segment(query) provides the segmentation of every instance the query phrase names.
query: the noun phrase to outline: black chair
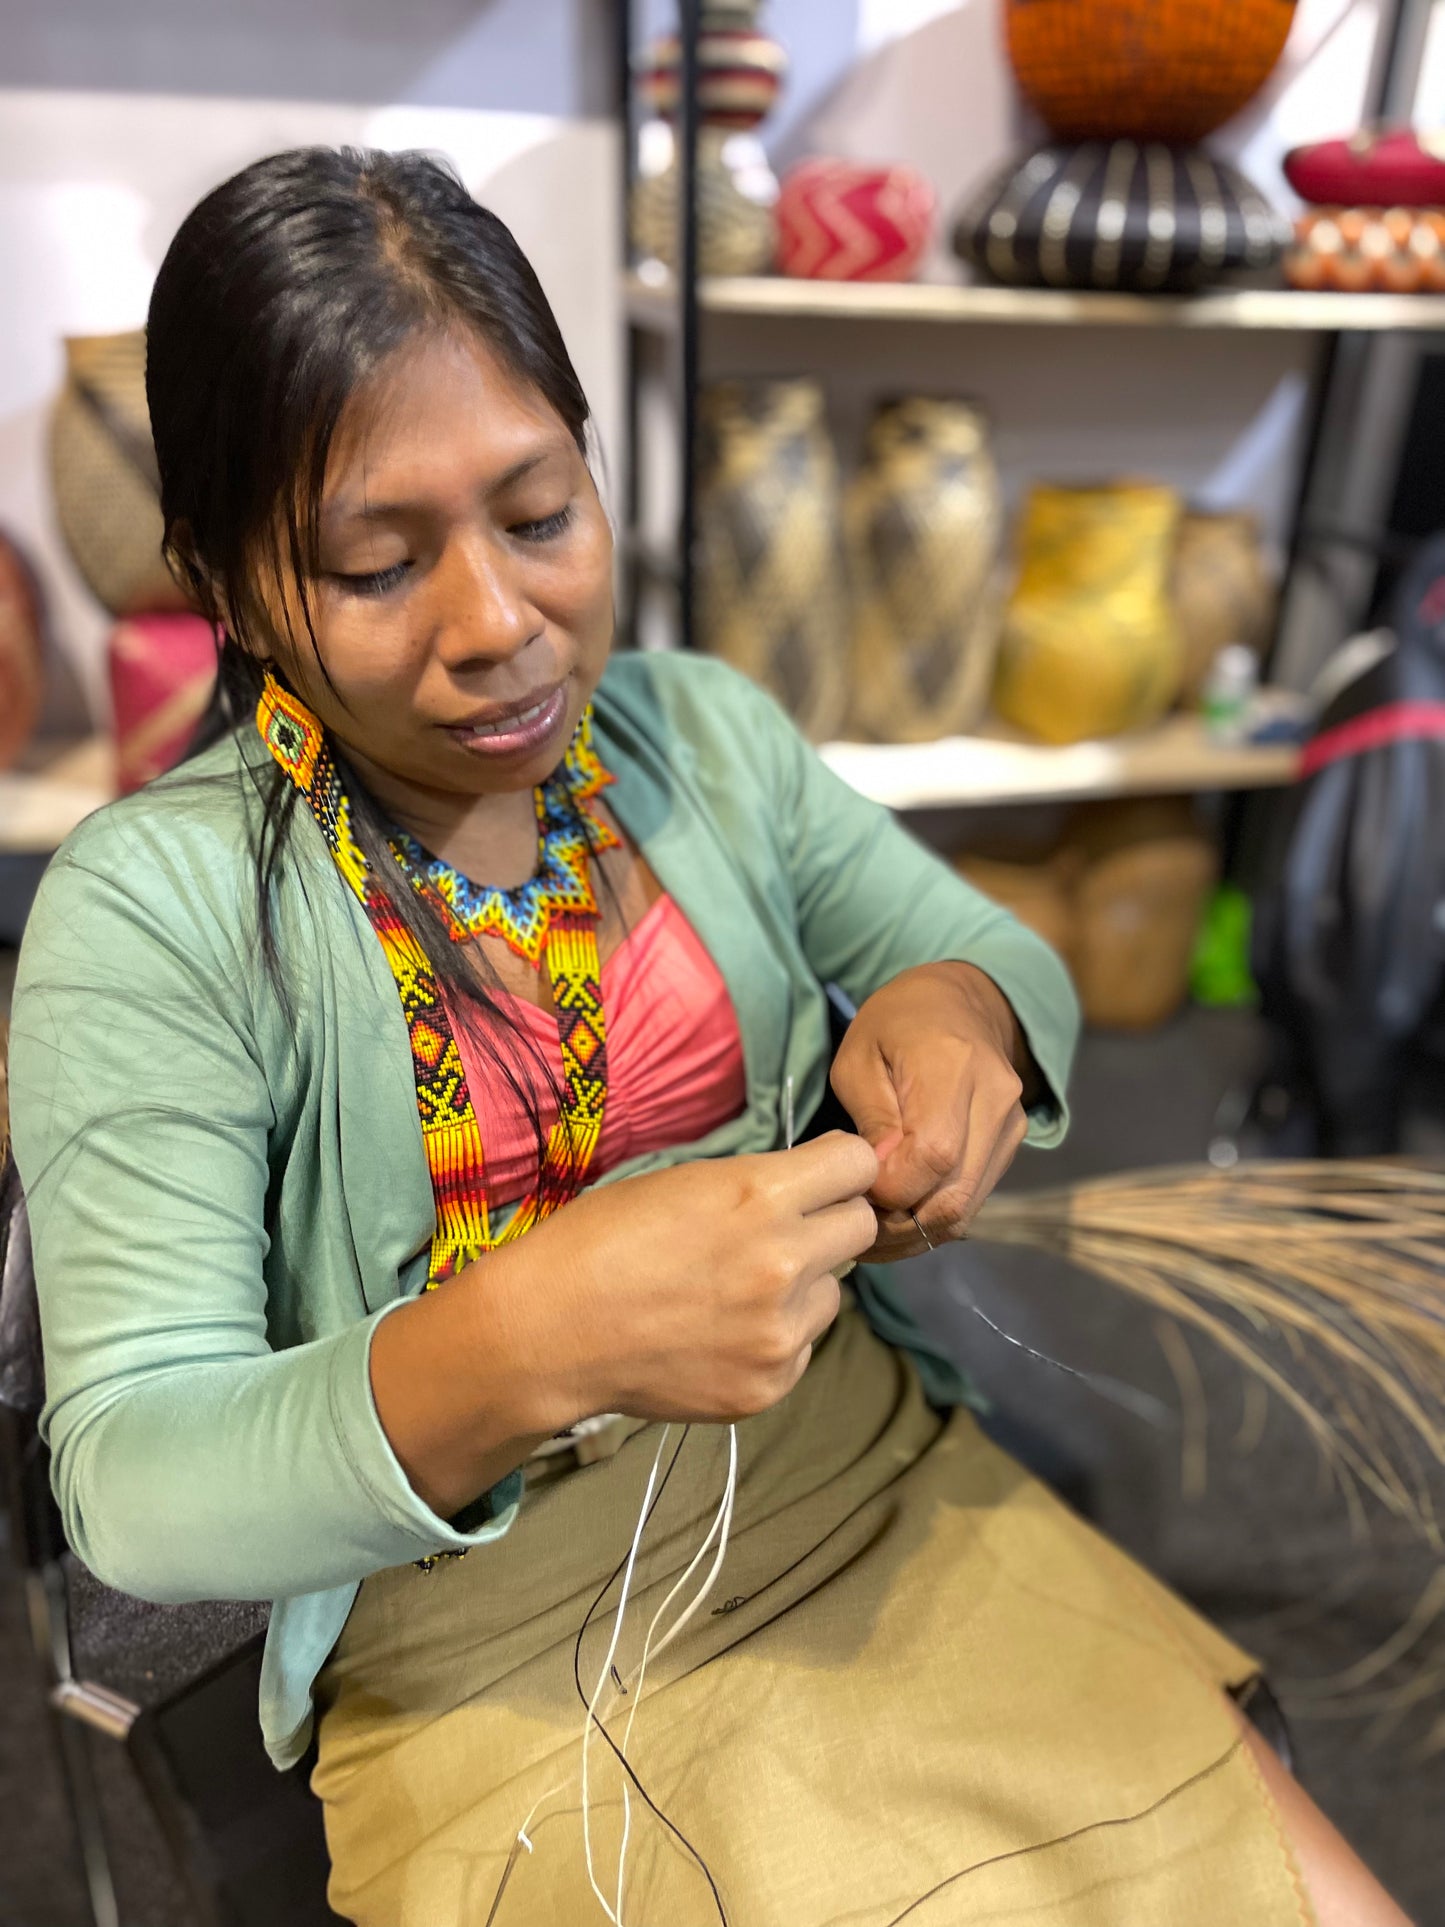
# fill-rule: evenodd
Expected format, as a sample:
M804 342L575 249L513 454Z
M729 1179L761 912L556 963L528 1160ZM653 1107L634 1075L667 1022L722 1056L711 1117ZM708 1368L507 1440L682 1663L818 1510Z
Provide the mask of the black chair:
M320 1804L308 1790L309 1761L279 1775L266 1757L256 1717L265 1608L249 1604L152 1605L102 1587L68 1549L49 1483L49 1459L36 1425L44 1390L25 1206L13 1165L6 1160L0 1175L0 1470L13 1550L26 1592L37 1662L52 1722L95 1927L115 1927L132 1915L125 1903L126 1846L107 1823L102 1782L113 1775L108 1748L124 1757L132 1790L139 1789L167 1861L168 1886L195 1927L313 1927L338 1920L325 1901L328 1866ZM156 1909L137 1903L149 1927Z

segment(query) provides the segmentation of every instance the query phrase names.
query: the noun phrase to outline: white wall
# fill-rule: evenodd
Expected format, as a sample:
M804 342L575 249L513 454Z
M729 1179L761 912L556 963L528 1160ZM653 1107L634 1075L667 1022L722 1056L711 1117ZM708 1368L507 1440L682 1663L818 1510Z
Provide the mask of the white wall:
M205 191L253 159L288 146L317 142L431 148L451 155L471 190L509 222L539 271L595 410L605 448L615 449L619 412L619 336L615 290L618 249L618 140L612 124L542 115L439 108L33 89L0 92L0 335L0 525L16 536L37 565L49 605L56 675L49 723L59 728L104 715L103 643L110 624L71 566L54 529L45 453L46 417L62 373L63 336L132 328L143 323L153 274L180 219Z
M595 117L611 111L616 13L614 0L46 0L5 0L0 6L0 76L6 86L342 102L381 100L410 104Z

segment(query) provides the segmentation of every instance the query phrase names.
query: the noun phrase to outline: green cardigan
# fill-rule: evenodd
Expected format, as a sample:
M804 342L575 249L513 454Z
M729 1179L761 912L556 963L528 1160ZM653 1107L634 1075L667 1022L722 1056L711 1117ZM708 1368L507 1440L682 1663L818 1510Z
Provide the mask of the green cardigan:
M378 943L309 818L302 815L273 903L294 1004L289 1018L258 956L252 847L260 741L246 732L80 826L48 870L26 932L13 1011L10 1072L14 1149L29 1198L50 1395L43 1421L70 1543L103 1582L151 1600L273 1599L260 1706L267 1743L278 1765L296 1761L310 1736L312 1688L364 1576L443 1548L486 1547L509 1531L521 1482L505 1482L473 1531L436 1517L412 1490L379 1423L369 1388L368 1349L379 1319L422 1286L433 1212L400 1001ZM791 1073L803 1119L822 1097L829 1052L825 981L861 1000L907 967L942 958L968 959L993 977L1014 1005L1051 1092L1063 1093L1078 1023L1070 982L1053 953L828 771L771 701L720 663L689 656L623 655L610 664L595 699L599 749L616 778L608 802L720 966L740 1023L748 1089L745 1112L698 1143L629 1161L604 1181L691 1158L775 1149L783 1080ZM937 1401L963 1395L958 1372L928 1345L879 1272L858 1275L861 1301L878 1332L914 1353ZM1033 1115L1031 1141L1056 1143L1065 1128L1061 1094Z

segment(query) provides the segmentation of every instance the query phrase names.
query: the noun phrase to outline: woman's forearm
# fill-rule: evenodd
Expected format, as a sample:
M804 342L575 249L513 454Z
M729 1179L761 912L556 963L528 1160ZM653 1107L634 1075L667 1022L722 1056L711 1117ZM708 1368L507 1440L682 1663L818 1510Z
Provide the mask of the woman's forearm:
M546 1295L526 1288L518 1276L520 1249L505 1248L487 1255L446 1283L408 1302L377 1324L370 1355L371 1387L381 1425L417 1496L443 1518L451 1518L525 1460L536 1445L586 1414L574 1408L554 1346L536 1314Z

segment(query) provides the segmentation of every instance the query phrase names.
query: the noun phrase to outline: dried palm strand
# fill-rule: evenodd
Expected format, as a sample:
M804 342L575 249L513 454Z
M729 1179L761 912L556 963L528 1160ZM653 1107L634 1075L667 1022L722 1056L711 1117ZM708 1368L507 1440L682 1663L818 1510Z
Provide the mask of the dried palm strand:
M981 1211L972 1228L976 1238L1049 1250L1179 1321L1203 1331L1286 1403L1308 1428L1353 1501L1360 1485L1441 1544L1425 1467L1445 1463L1445 1171L1402 1162L1245 1163L1227 1171L1183 1166L1111 1177L1046 1192L995 1197Z

